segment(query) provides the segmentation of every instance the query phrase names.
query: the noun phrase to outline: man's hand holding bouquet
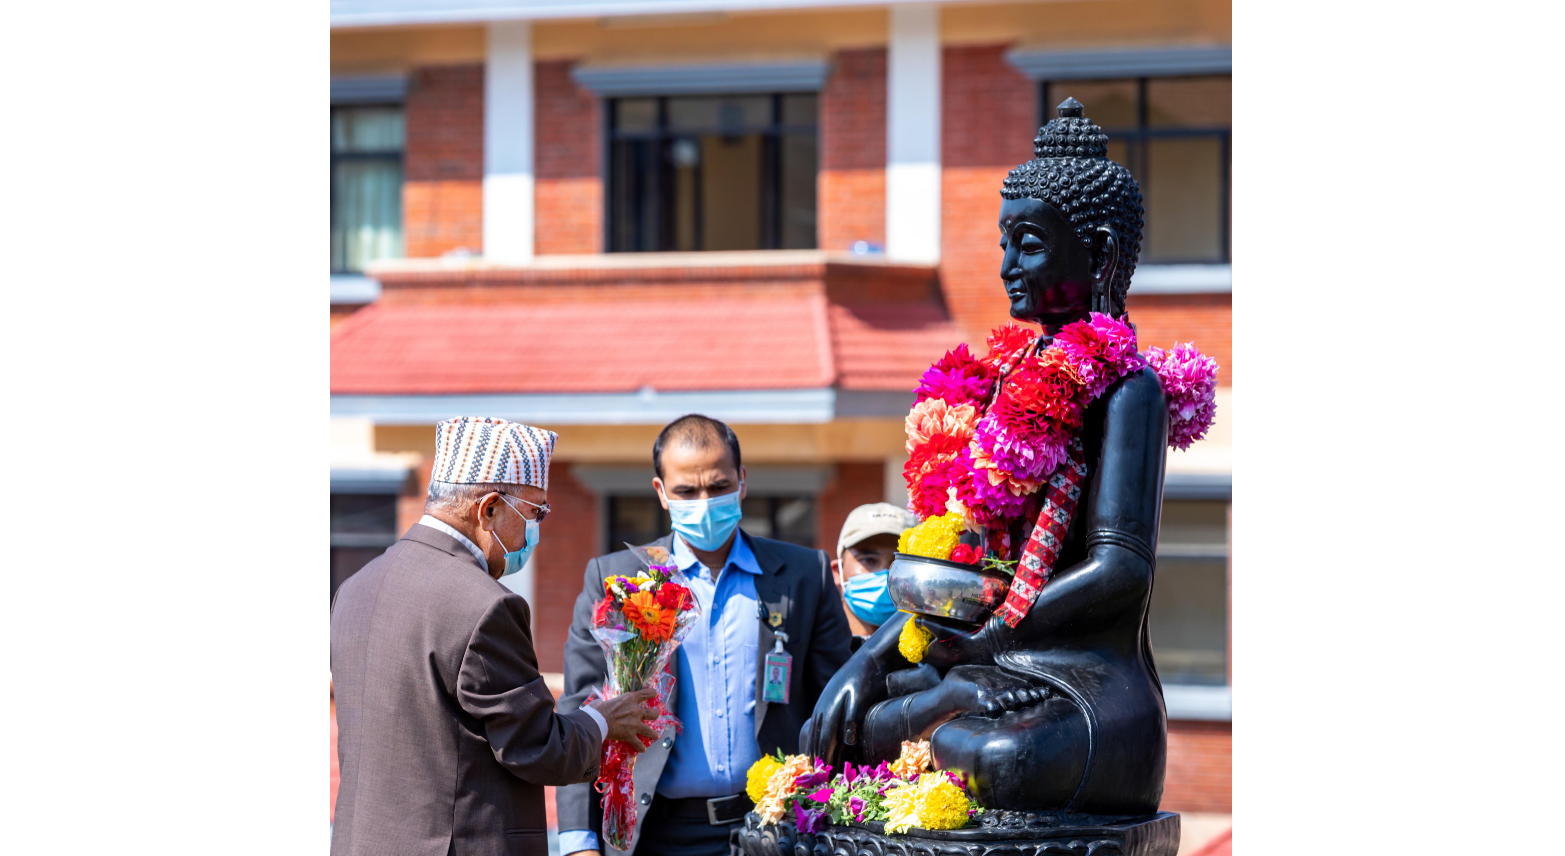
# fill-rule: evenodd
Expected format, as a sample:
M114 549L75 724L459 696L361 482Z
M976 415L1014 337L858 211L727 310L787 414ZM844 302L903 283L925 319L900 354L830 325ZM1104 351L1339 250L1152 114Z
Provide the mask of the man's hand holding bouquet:
M645 705L657 714L648 723L655 736L638 735L642 745L636 748L618 740L606 740L596 788L602 797L604 835L615 847L627 850L636 820L633 777L636 754L650 745L671 726L677 733L681 724L666 706L673 695L674 677L668 665L681 640L701 613L682 573L673 565L665 548L631 548L647 567L637 577L613 576L604 579L604 598L598 602L593 615L593 633L605 650L608 682L590 697L608 699L648 688L654 693Z

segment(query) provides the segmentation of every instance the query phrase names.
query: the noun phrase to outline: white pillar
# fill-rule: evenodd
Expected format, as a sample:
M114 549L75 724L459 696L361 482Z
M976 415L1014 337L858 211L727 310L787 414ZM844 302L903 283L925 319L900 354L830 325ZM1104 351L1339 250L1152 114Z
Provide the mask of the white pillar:
M887 72L886 253L890 260L913 262L937 262L940 257L941 159L941 48L938 4L895 5L891 7Z
M534 249L534 95L530 21L495 23L488 26L485 70L483 218L483 257L495 261L517 263L531 261Z
M904 467L910 458L907 454L899 454L886 457L884 464L884 502L904 508L908 505L909 495L904 475Z
M522 569L513 574L501 577L500 582L506 587L526 600L531 608L533 615L537 614L539 610L539 605L535 599L535 557L530 555Z

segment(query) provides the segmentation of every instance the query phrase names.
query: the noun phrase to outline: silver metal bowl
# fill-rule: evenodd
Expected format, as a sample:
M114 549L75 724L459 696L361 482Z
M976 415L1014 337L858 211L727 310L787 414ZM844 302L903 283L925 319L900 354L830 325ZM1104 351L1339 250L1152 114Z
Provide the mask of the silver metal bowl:
M1008 591L1011 577L1002 573L986 570L978 566L906 554L897 552L889 570L888 588L892 599L899 609L917 614L947 618L976 624L986 621L994 609L1002 603Z

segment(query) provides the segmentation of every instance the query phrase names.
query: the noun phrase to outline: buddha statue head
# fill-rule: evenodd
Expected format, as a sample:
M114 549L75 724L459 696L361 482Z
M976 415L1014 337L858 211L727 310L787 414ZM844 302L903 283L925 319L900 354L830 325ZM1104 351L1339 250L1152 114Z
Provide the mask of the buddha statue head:
M1083 114L1083 106L1071 97L1058 106L1058 116L1042 127L1034 141L1035 158L1014 168L1004 181L999 222L1003 255L1001 274L1013 318L1040 324L1052 332L1095 311L1121 316L1140 246L1143 223L1142 197L1136 180L1124 166L1107 158L1107 134Z

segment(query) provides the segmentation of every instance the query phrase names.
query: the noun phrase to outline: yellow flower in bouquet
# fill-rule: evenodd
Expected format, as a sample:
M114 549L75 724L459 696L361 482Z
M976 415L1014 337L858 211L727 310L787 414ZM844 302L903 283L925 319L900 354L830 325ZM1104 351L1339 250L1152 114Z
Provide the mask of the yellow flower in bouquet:
M923 658L924 654L934 637L932 633L918 624L915 620L909 619L904 625L898 639L898 650L910 663L919 663Z
M922 773L933 769L930 743L926 740L901 742L901 755L890 765L891 772L901 778L914 779Z
M944 515L929 518L899 535L897 551L907 554L939 559L948 559L965 529L965 520L961 513L949 512Z
M929 772L920 776L916 782L899 786L888 791L885 804L889 814L885 829L890 833L902 833L915 826L927 830L957 829L968 825L971 803L967 794L943 773Z
M746 792L752 802L759 803L765 797L769 780L772 774L784 765L772 756L764 756L752 765L747 774L747 783Z

